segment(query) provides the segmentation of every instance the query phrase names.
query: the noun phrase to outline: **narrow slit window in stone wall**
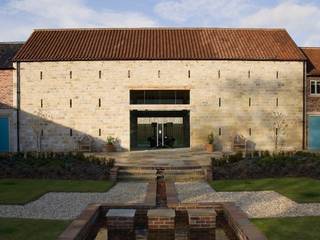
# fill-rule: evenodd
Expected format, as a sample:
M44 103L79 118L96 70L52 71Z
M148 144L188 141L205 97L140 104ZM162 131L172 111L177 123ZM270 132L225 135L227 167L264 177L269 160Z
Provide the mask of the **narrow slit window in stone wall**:
M219 136L223 135L222 134L222 130L223 129L219 128L218 133Z
M158 78L160 78L160 74L161 74L160 70L158 70Z
M101 107L101 99L100 97L98 103L99 107Z
M101 129L99 129L99 136L101 136Z
M276 79L280 78L279 77L279 71L276 71Z
M251 71L249 69L248 74L248 78L252 77L251 76Z
M43 137L44 136L44 132L42 128L41 130L41 136Z
M249 107L251 107L251 98L249 98Z
M277 137L278 134L278 128L275 128L275 133Z
M252 130L253 129L249 128L249 136L253 135L252 134Z
M73 130L71 128L69 131L69 135L72 136L73 136Z
M220 97L219 99L219 107L221 107L222 102Z
M41 108L43 108L43 100L42 98L40 104Z
M44 79L43 78L43 73L44 72L40 71L40 80Z
M72 99L70 99L69 104L69 105L71 109L73 104L72 103Z
M188 78L192 77L191 76L191 73L189 69L188 71Z
M279 100L280 99L276 98L276 105L278 108L279 104Z
M221 76L221 72L222 71L218 70L218 77L220 80Z
M131 76L131 73L129 69L128 71L128 78L132 77Z
M99 79L101 79L102 75L101 69L99 72Z
M70 71L69 74L70 79L72 79L72 71Z

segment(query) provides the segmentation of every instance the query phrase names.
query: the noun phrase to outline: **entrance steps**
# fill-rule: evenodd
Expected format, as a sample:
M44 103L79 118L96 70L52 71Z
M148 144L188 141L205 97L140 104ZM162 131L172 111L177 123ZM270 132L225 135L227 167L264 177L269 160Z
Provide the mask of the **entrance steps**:
M118 175L118 180L123 181L131 180L138 181L146 181L153 180L157 177L157 173L161 172L166 180L175 181L197 181L206 179L206 172L204 168L200 166L182 166L178 167L158 166L150 167L152 166L141 166L143 167L135 166L130 166L119 166Z

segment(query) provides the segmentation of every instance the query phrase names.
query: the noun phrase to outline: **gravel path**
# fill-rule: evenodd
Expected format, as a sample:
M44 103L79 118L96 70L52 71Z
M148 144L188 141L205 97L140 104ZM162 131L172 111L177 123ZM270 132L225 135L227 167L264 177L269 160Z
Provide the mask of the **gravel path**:
M272 191L242 192L216 192L205 182L180 182L175 184L177 191L179 200L182 202L207 202L211 201L220 202L235 202L243 211L247 213L250 218L286 217L305 216L320 216L320 203L303 204L299 204L276 192Z
M25 205L0 205L0 217L28 218L51 219L72 219L78 216L87 205L91 203L142 203L145 197L148 183L134 182L122 182L117 184L107 192L101 193L70 193L54 192L48 193L36 200Z

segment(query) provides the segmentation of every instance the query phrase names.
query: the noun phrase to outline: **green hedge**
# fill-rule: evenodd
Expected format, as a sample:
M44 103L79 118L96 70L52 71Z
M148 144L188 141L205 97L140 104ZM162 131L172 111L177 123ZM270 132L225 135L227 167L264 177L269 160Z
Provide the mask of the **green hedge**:
M263 152L261 153L255 152L243 157L241 152L234 155L224 157L220 159L216 159L212 158L213 174L214 179L247 179L254 178L277 177L293 176L300 177L305 177L320 178L320 154L306 152L286 153L271 154L268 152Z
M93 156L85 156L80 153L35 153L26 153L4 154L0 155L0 178L41 178L64 179L103 179L108 178L110 168L113 167L115 160L113 159L98 158Z

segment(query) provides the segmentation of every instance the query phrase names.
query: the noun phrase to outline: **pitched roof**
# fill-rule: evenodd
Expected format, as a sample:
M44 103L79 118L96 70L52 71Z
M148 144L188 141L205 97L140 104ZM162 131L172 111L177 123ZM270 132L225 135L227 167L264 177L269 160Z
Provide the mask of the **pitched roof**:
M312 47L306 48L308 47L303 47L302 50L306 56L308 60L307 61L307 75L312 76L320 76L320 47L316 48L317 47Z
M13 67L11 61L12 59L19 49L23 44L24 43L19 42L15 42L1 43L0 41L0 69L10 69Z
M305 57L286 31L282 29L230 29L208 28L127 28L120 29L59 29L35 30L21 50L17 54L14 59L16 61L58 61L91 60L275 60L304 61Z

